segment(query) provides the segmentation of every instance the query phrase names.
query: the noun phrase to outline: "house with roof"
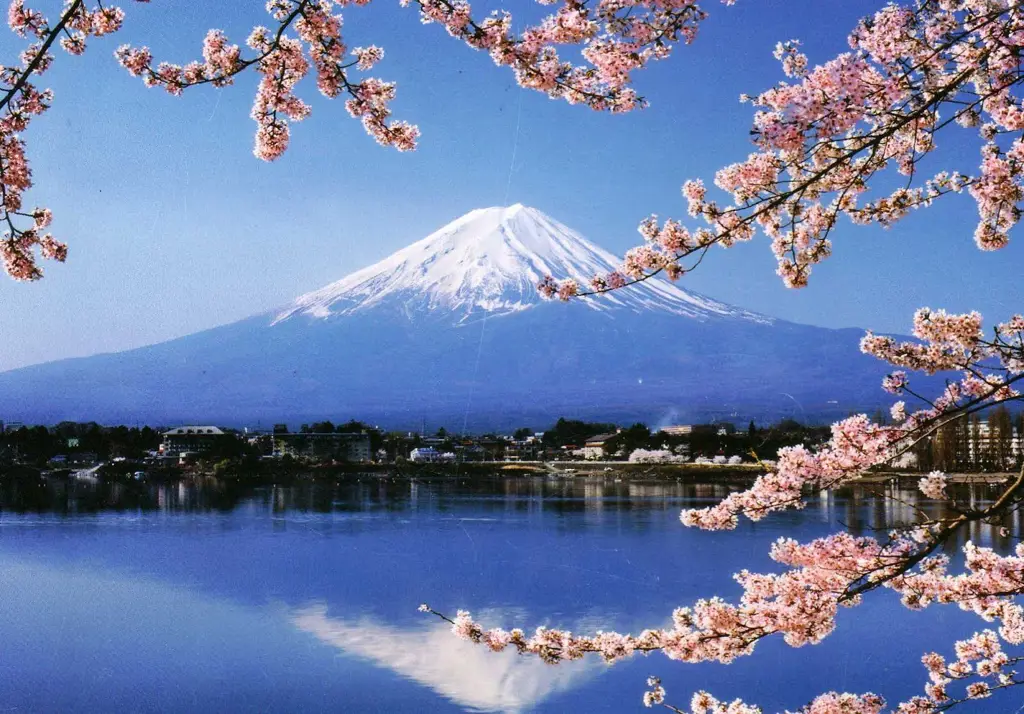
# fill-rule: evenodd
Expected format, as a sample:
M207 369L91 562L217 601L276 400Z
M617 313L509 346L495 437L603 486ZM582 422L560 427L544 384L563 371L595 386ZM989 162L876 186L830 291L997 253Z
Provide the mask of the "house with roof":
M611 433L599 434L591 437L586 440L583 447L582 452L583 457L588 460L596 460L604 458L604 450L605 444L618 434L616 431Z

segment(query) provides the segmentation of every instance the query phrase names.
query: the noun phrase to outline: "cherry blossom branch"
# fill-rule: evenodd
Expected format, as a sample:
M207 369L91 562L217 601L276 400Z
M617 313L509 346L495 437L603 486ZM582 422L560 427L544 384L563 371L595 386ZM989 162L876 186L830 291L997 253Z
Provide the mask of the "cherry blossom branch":
M0 260L7 274L18 280L36 280L43 276L36 259L36 249L42 257L62 261L66 260L67 248L44 231L52 221L50 209L36 208L30 212L21 210L25 193L33 184L22 135L33 119L50 108L53 95L49 90L37 90L30 80L47 71L53 60L49 50L59 37L61 47L70 54L82 54L87 36L97 37L118 31L124 16L119 8L103 7L98 1L93 7L83 0L68 0L57 22L51 26L44 14L26 7L24 0L12 0L8 8L8 25L20 37L34 36L37 40L21 54L19 66L0 66L0 82L7 87L0 92L0 221L6 226L0 241ZM33 220L30 227L19 227L16 218Z
M993 516L1002 514L1010 504L1011 499L1020 495L1021 488L1024 484L1024 467L1013 482L990 506L983 509L964 512L953 519L926 520L918 524L918 528L939 526L939 530L928 535L924 546L901 560L897 566L885 569L885 573L874 577L876 570L865 574L859 582L850 584L840 597L840 602L853 601L865 593L883 586L891 581L904 576L927 558L952 535L962 527L972 522L987 520ZM944 493L945 484L944 480L932 478L935 483L926 485L923 490L932 490L936 495ZM999 592L1000 597L1010 594ZM1011 594L1024 594L1022 590Z
M499 651L510 647L553 664L595 653L610 663L639 652L663 651L670 658L688 662L716 661L728 663L736 657L751 654L758 640L778 634L792 647L818 643L832 632L839 607L857 607L866 594L883 587L900 593L904 605L915 610L936 603L955 604L990 621L1000 619L1000 636L1011 644L1024 644L1024 611L1013 598L1024 593L1024 546L1015 555L1003 557L967 542L965 572L955 575L947 573L948 557L936 554L941 547L972 522L995 522L1020 505L1024 467L1016 477L989 506L961 508L947 491L946 476L936 471L918 481L924 497L949 502L954 515L931 518L922 508L914 522L894 526L885 540L839 533L804 544L781 537L770 550L772 559L787 567L783 573L736 573L744 592L736 605L714 597L674 611L671 628L645 630L637 635L608 632L582 636L558 629L538 628L532 636L520 630L485 629L464 610L451 619L424 605L421 609L446 619L457 636ZM757 521L778 510L802 507L809 492L820 492L856 481L865 470L887 461L949 420L1021 396L1012 386L1024 376L1024 317L1016 316L994 327L991 340L984 336L980 314L953 315L923 308L914 316L914 343L868 334L862 342L863 350L896 365L931 373L959 368L965 374L925 408L908 414L902 401L893 408L894 426L875 425L862 414L836 423L829 443L814 453L801 445L780 450L777 462L746 491L734 493L712 507L682 511L682 523L707 529L733 529L741 516ZM886 377L882 386L896 395L909 391L907 374L899 370Z
M378 143L404 151L415 149L420 130L407 122L392 120L390 106L396 95L395 84L371 77L355 79L352 73L368 71L383 58L383 50L375 46L348 48L341 34L342 12L371 4L370 0L271 0L265 5L274 22L274 32L258 25L246 41L253 54L246 57L220 30L210 29L203 43L203 59L183 65L154 61L148 48L123 45L115 53L120 63L148 86L161 86L174 96L199 85L229 86L237 75L250 69L262 75L251 114L257 125L254 154L267 162L279 158L288 147L292 123L305 119L312 109L294 91L301 80L315 69L319 91L330 99L345 93L347 110ZM557 98L612 112L626 112L646 104L630 86L633 72L670 55L676 42L691 43L707 14L693 0L542 0L542 4L559 6L556 11L514 36L511 15L500 10L484 20L475 20L465 0L403 0L402 5L415 5L424 23L436 23L469 46L488 52L496 64L511 67L519 84ZM51 26L44 14L26 7L25 0L9 0L9 26L22 37L32 34L40 40L23 53L21 67L0 67L0 196L5 210L0 219L8 227L0 245L4 269L15 279L34 280L42 276L35 254L64 261L67 247L40 231L52 220L46 209L20 213L22 194L32 186L21 134L30 118L48 109L53 94L35 90L29 79L44 72L52 60L49 50L57 39L64 50L77 56L85 51L87 38L120 30L124 12L95 0L67 0L58 22ZM559 46L581 47L584 63L578 65L561 59ZM38 218L32 228L17 228L14 216Z
M637 636L603 633L588 637L542 627L530 638L520 630L483 629L463 610L452 620L423 605L419 610L438 615L451 624L455 635L498 651L513 645L520 653L533 654L552 664L597 652L610 663L637 653L661 649L671 658L689 662L713 660L724 662L752 652L754 642L772 633L780 633L791 646L817 643L832 631L838 605L856 606L861 599L837 597L839 585L868 575L903 594L907 607L921 608L933 601L958 603L961 607L1004 622L998 635L990 630L956 644L960 664L947 669L955 678L964 679L974 671L980 678L998 676L999 689L1019 683L1005 666L1019 660L1001 654L1000 638L1015 645L1024 642L1024 619L1021 608L1005 595L1024 592L1020 572L1024 560L1020 556L1001 558L989 550L966 545L968 574L960 576L945 575L946 557L918 558L919 570L902 583L885 576L898 571L905 574L903 554L919 554L911 540L893 535L887 543L841 534L803 545L781 538L772 551L773 558L793 568L782 574L754 574L744 571L736 576L745 591L741 603L734 607L716 598L699 601L692 611L684 607L673 612L673 627L668 630L646 631ZM945 663L932 652L923 659L932 674L932 683L925 688L926 697L916 697L898 707L900 714L932 712L966 700L987 697L994 687L986 682L968 684L965 697L954 701L945 693L948 680L936 679L936 657L945 671ZM831 692L818 697L800 712L880 712L886 702L875 694L854 695ZM719 708L707 693L700 693L691 705L694 712L721 711L736 712L761 711L755 708ZM643 701L649 706L664 703L664 691L656 679ZM973 669L966 665L973 660L983 660Z
M62 14L57 24L50 30L45 32L45 38L42 43L34 52L31 59L22 69L18 70L12 87L0 96L0 110L4 109L9 103L25 86L32 74L36 73L53 43L65 29L68 23L81 9L83 5L83 0L73 0Z
M627 87L632 71L643 67L651 60L667 57L671 50L671 43L681 39L688 44L695 38L698 26L707 16L696 3L685 0L667 3L636 0L598 3L592 6L576 0L566 0L559 11L535 26L528 28L517 38L511 34L511 17L507 12L497 13L481 24L474 20L466 3L446 0L415 0L425 22L439 22L452 34L472 47L489 51L496 64L512 66L519 83L573 103L583 103L597 110L628 111L647 103ZM593 68L577 68L559 58L555 45L584 44L583 54ZM603 24L604 34L597 31Z
M557 282L548 277L538 286L543 294L568 299L578 295L595 295L642 282L662 273L675 280L689 271L680 263L696 251L751 239L758 228L770 237L779 265L779 273L789 287L805 286L812 265L831 255L829 237L840 216L845 215L857 223L889 225L944 196L968 190L978 204L980 219L975 237L979 247L990 251L1006 245L1006 231L1016 223L1024 193L1019 184L1024 166L1024 142L1018 137L1007 150L993 140L1001 133L1024 129L1024 114L1019 97L1012 93L1024 80L1016 47L1022 22L1017 3L919 0L911 9L893 5L862 22L849 38L857 53L843 55L811 71L796 41L778 44L776 52L785 73L800 83L779 85L750 101L762 108L755 117L754 136L760 152L717 172L716 185L732 194L734 205L724 208L709 200L702 181L688 181L683 188L691 216L703 218L709 227L690 231L673 219L660 224L653 215L639 225L647 244L629 252L620 270L594 277L588 290L572 279ZM983 169L977 178L941 171L919 188L913 188L918 162L935 150L934 136L953 121L967 128L981 125ZM857 199L890 165L907 176L906 185L859 207ZM951 120L937 121L946 104L958 105Z

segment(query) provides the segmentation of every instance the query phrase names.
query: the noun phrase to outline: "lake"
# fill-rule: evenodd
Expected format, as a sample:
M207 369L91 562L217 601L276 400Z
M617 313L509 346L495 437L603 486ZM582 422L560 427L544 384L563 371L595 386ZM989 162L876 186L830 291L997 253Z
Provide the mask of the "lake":
M422 601L443 612L469 609L486 624L532 628L544 624L580 631L640 629L668 624L672 608L715 594L732 597L740 591L730 575L741 568L772 570L768 547L782 534L804 540L824 535L844 524L864 534L909 518L910 510L871 493L894 485L849 490L817 498L804 510L784 513L727 533L705 533L680 526L679 509L710 503L729 492L724 484L634 483L603 479L486 478L416 481L367 475L336 483L250 489L216 484L124 485L0 483L0 712L461 712L645 712L641 700L648 675L660 676L672 703L686 707L693 692L704 688L722 699L741 697L771 712L796 709L824 690L875 691L893 703L920 692L927 677L919 657L931 648L949 656L954 641L984 627L979 618L945 606L909 613L891 592L873 593L861 607L841 612L837 631L820 645L794 649L773 638L731 665L674 663L658 653L610 666L593 659L553 667L509 652L498 654L457 640L439 620L416 612ZM1011 690L963 711L1012 712L1024 703L1024 692ZM1011 547L993 528L976 523L971 537L980 544ZM908 487L896 494L909 503L934 508ZM970 496L983 501L990 491L981 485Z

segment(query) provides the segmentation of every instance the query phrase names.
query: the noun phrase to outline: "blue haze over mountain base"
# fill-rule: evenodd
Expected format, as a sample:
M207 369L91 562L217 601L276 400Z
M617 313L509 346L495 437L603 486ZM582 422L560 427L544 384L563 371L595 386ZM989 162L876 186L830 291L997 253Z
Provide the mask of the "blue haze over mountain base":
M788 323L732 308L658 279L608 296L562 303L540 300L533 287L544 274L586 280L597 270L613 269L617 259L534 209L519 207L477 210L389 258L299 300L286 309L141 349L37 365L0 374L0 413L7 419L44 423L71 420L129 423L213 422L229 425L357 418L394 428L419 428L425 419L429 425L479 430L545 426L561 416L651 424L713 420L765 422L788 416L803 421L824 421L885 406L891 401L878 385L888 366L859 352L860 329L834 330Z
M352 416L400 428L418 426L422 420L480 429L544 424L561 416L628 421L690 420L743 418L764 421L786 416L817 421L883 405L885 396L878 387L885 365L858 352L859 330L831 330L788 324L703 324L672 316L638 315L619 320L575 305L552 304L542 311L499 316L456 327L404 320L398 315L351 316L325 321L307 317L269 328L263 316L158 345L122 353L67 360L0 374L0 408L23 421L48 423L66 420L248 423Z

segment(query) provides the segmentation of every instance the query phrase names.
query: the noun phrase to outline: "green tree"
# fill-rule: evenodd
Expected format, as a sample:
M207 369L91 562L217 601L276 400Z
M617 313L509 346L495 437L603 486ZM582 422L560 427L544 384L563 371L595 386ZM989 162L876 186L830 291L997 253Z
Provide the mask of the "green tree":
M564 418L560 418L553 427L544 432L543 442L545 446L559 447L571 444L582 444L586 439L596 435L615 431L617 425L606 423L590 423L577 420L568 420Z
M649 448L651 441L651 431L645 424L636 423L629 427L619 432L605 443L603 448L606 455L614 455L620 453L627 455L637 449L644 449Z

